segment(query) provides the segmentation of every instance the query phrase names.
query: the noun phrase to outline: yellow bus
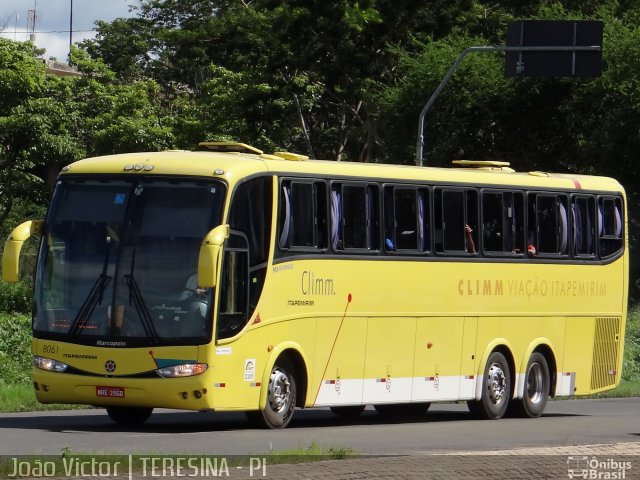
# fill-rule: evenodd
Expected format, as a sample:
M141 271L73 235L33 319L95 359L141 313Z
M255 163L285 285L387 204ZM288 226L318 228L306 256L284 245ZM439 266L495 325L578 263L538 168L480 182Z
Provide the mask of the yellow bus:
M628 261L626 200L622 185L610 178L539 172L516 172L503 162L458 161L453 169L309 160L293 153L268 154L244 144L209 143L197 151L173 151L105 156L78 161L62 169L45 220L25 222L13 231L3 251L3 276L6 281L18 281L20 248L33 233L41 236L35 283L33 321L33 384L39 402L88 404L105 408L114 421L125 424L143 423L157 407L202 411L246 411L250 419L272 429L288 426L296 408L329 407L338 415L357 415L369 404L382 414L423 414L433 401L466 401L474 416L497 420L509 412L528 417L541 416L549 397L592 394L615 387L620 381L627 302Z

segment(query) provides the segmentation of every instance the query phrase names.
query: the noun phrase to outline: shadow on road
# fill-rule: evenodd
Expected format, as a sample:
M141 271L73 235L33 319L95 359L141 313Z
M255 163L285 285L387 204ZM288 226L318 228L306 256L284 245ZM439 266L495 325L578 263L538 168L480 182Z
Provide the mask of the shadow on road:
M35 412L27 414L3 414L0 423L2 428L47 430L53 432L131 432L167 434L215 431L250 430L257 428L240 412L191 412L164 410L157 410L143 426L125 426L114 424L103 409L93 410L74 410L50 412ZM415 424L449 422L481 422L472 418L465 408L458 405L456 410L435 410L419 415L382 415L369 408L359 416L352 418L346 418L337 416L327 409L298 410L288 428L293 429L337 427L341 426ZM579 414L551 413L543 415L542 419L503 419L499 422L529 422L544 421L545 418L583 416Z

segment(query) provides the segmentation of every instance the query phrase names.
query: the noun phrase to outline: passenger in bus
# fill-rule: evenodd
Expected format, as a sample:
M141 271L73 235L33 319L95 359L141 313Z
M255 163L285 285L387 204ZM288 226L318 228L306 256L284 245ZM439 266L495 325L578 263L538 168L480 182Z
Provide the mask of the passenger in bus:
M465 224L464 228L466 243L466 250L468 253L475 254L476 250L475 243L473 239L473 229L467 224Z
M204 323L208 307L208 289L199 287L197 283L197 273L193 273L188 279L184 290L180 296L180 301L186 303L188 312L186 324L181 329L181 334L197 336L202 334L204 327Z

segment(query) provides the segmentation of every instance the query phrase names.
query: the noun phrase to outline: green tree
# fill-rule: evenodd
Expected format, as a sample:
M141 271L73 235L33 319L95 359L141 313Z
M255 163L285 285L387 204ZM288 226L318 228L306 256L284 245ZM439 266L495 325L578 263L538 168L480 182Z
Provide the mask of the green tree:
M85 45L90 54L101 53L114 66L137 62L166 89L174 89L176 84L186 84L193 90L197 104L235 95L237 103L245 108L234 110L241 116L238 120L249 137L244 139L266 148L272 145L296 148L321 157L373 160L376 139L377 107L371 94L378 84L386 85L394 81L394 52L387 45L402 45L410 49L414 35L445 35L471 4L470 0L424 2L412 1L399 3L386 0L360 2L344 0L337 2L290 0L283 2L260 0L252 2L211 2L200 0L149 0L142 3L138 19L145 22L150 62L140 62L140 54L131 55L125 48L116 52L112 47L122 41L123 29L117 31L118 42L108 40L116 26L100 28L99 38ZM252 94L247 98L239 98L232 85L226 93L210 89L223 87L230 75L239 75L246 87L241 90ZM223 129L213 136L230 134Z
M70 88L73 92L74 105L83 119L76 132L88 155L102 155L128 152L155 151L174 147L173 119L170 113L170 102L166 100L157 83L151 80L120 81L109 67L100 59L90 59L86 51L72 49L71 60L85 76L71 80Z
M0 227L12 210L17 198L29 197L36 202L42 202L48 196L43 177L48 165L69 161L81 154L82 150L72 133L76 119L73 111L66 107L68 91L57 77L46 75L41 61L34 57L38 52L31 44L14 42L0 38Z

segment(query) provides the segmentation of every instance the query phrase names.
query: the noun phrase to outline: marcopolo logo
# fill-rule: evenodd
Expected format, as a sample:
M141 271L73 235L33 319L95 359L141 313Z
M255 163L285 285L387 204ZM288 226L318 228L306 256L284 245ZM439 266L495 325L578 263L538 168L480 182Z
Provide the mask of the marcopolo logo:
M111 360L107 360L104 367L107 372L109 373L113 373L116 369L116 365L115 361Z
M572 479L576 478L604 480L616 480L628 478L627 473L632 467L630 461L622 461L611 458L599 458L595 456L568 456L567 460L568 478Z

